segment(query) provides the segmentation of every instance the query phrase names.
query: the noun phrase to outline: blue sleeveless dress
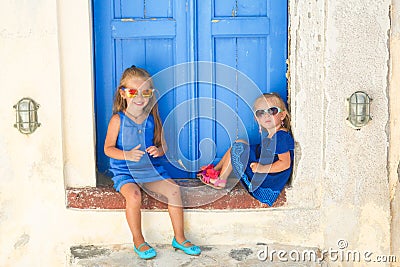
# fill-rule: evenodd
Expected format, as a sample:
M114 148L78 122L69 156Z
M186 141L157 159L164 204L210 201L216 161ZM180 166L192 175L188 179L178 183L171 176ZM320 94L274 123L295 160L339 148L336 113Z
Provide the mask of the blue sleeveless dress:
M125 184L130 183L144 183L157 181L165 179L171 178L160 163L160 158L153 158L146 152L141 159L137 162L126 160L118 160L110 157L110 170L113 174L114 188L119 192L121 187ZM146 148L153 146L154 126L154 119L152 115L149 115L147 119L141 124L137 124L122 112L119 112L120 120L120 128L116 144L116 148L126 151L128 151L141 144L140 150L145 151Z
M271 138L266 137L262 137L261 145L251 146L240 142L236 142L232 145L231 156L231 160L234 174L242 183L252 196L261 202L272 206L278 197L280 193L289 179L292 172L294 156L294 141L290 133L280 130L274 134ZM282 154L288 152L290 152L291 163L289 168L281 172L275 173L253 173L249 165L253 162L258 162L263 165L270 164L278 160L278 154Z

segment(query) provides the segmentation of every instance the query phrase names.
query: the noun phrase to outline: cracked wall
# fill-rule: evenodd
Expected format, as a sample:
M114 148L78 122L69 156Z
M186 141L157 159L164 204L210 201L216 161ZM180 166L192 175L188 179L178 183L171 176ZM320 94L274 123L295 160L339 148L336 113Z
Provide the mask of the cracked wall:
M365 3L361 0L347 1L291 1L290 16L291 20L290 73L291 103L294 125L294 137L301 147L301 157L298 162L294 180L294 190L288 194L288 202L298 194L303 193L304 201L315 204L320 210L320 227L323 237L322 247L337 248L337 241L344 238L352 248L389 253L390 243L390 217L388 171L387 166L389 133L387 128L388 120L388 66L389 56L388 41L390 26L389 11L390 1L383 0ZM372 121L357 132L346 123L347 114L346 99L357 90L366 91L373 99L371 107ZM296 185L301 189L296 191Z

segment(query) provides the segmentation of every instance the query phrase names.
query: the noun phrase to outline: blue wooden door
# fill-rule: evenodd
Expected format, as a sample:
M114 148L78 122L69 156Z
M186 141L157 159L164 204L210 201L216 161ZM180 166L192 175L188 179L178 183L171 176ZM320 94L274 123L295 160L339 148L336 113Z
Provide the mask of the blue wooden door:
M163 120L169 121L166 132L169 149L168 169L174 177L186 177L192 175L185 172L176 162L182 160L186 168L193 171L199 166L219 159L236 137L243 138L247 132L250 142L256 142L257 128L251 110L251 104L261 92L278 91L286 100L287 16L287 0L93 0L95 60L95 89L97 164L99 172L105 172L108 167L108 159L103 152L103 145L111 112L113 96L122 71L133 64L146 69L155 77L156 87L160 87L160 113ZM184 62L201 62L173 68L168 68ZM189 83L177 82L182 74ZM197 82L203 78L212 82ZM220 65L211 65L206 62L216 62Z

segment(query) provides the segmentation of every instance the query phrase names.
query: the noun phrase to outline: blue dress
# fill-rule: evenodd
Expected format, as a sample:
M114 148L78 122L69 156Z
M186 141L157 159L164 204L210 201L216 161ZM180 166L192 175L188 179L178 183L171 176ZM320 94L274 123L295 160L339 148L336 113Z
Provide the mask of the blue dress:
M160 158L153 158L146 152L141 159L137 162L126 160L121 160L110 158L110 170L113 174L114 187L118 192L122 186L127 183L144 183L157 181L170 178L170 177L164 168L160 163ZM141 124L137 124L122 112L119 112L120 120L120 128L116 144L116 148L126 151L128 151L141 144L140 150L145 151L146 148L153 146L154 126L154 119L152 115L149 115L147 119Z
M263 137L260 145L249 145L239 142L235 142L232 147L231 154L231 159L234 175L238 178L253 197L270 206L274 203L287 182L292 172L294 155L294 141L290 133L283 130L280 130L274 134L271 138ZM275 173L253 173L250 167L251 162L258 162L264 165L271 164L279 159L277 154L282 154L288 152L290 152L291 163L289 168L281 172Z

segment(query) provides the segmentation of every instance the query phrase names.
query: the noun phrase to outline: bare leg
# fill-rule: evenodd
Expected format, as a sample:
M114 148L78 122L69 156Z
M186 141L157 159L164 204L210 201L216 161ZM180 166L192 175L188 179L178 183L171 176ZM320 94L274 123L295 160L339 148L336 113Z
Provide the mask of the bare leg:
M125 208L126 217L130 230L132 234L134 244L136 248L144 242L145 242L141 229L141 194L140 189L135 183L129 183L122 186L120 192L124 197L126 201L126 210ZM146 245L141 247L140 251L144 251L150 248Z
M223 168L225 165L226 167L227 162L231 161L230 160L230 153L231 149L230 147L219 162L215 167L216 170L221 170L221 173Z
M216 179L210 179L210 182L214 184L217 180L221 180L218 184L219 187L225 187L227 181L223 182L225 179L226 181L229 176L232 170L231 161L231 148L229 148L220 161L216 166L215 169L221 171L220 176Z
M162 195L166 197L168 201L168 211L170 216L175 238L178 243L181 243L186 240L184 233L184 220L182 204L180 189L178 185L171 179L166 179L168 180L163 180L144 184L146 188L154 192ZM189 243L185 243L185 246L190 246L193 244Z
M217 182L218 186L221 187L225 187L226 183L226 181L231 173L232 172L231 157L231 148L229 148L222 158L221 160L215 167L216 170L221 170L220 176L216 179L210 179L210 182L214 184ZM235 142L247 143L246 144L248 143L243 140L240 139ZM217 180L221 180L218 183Z

